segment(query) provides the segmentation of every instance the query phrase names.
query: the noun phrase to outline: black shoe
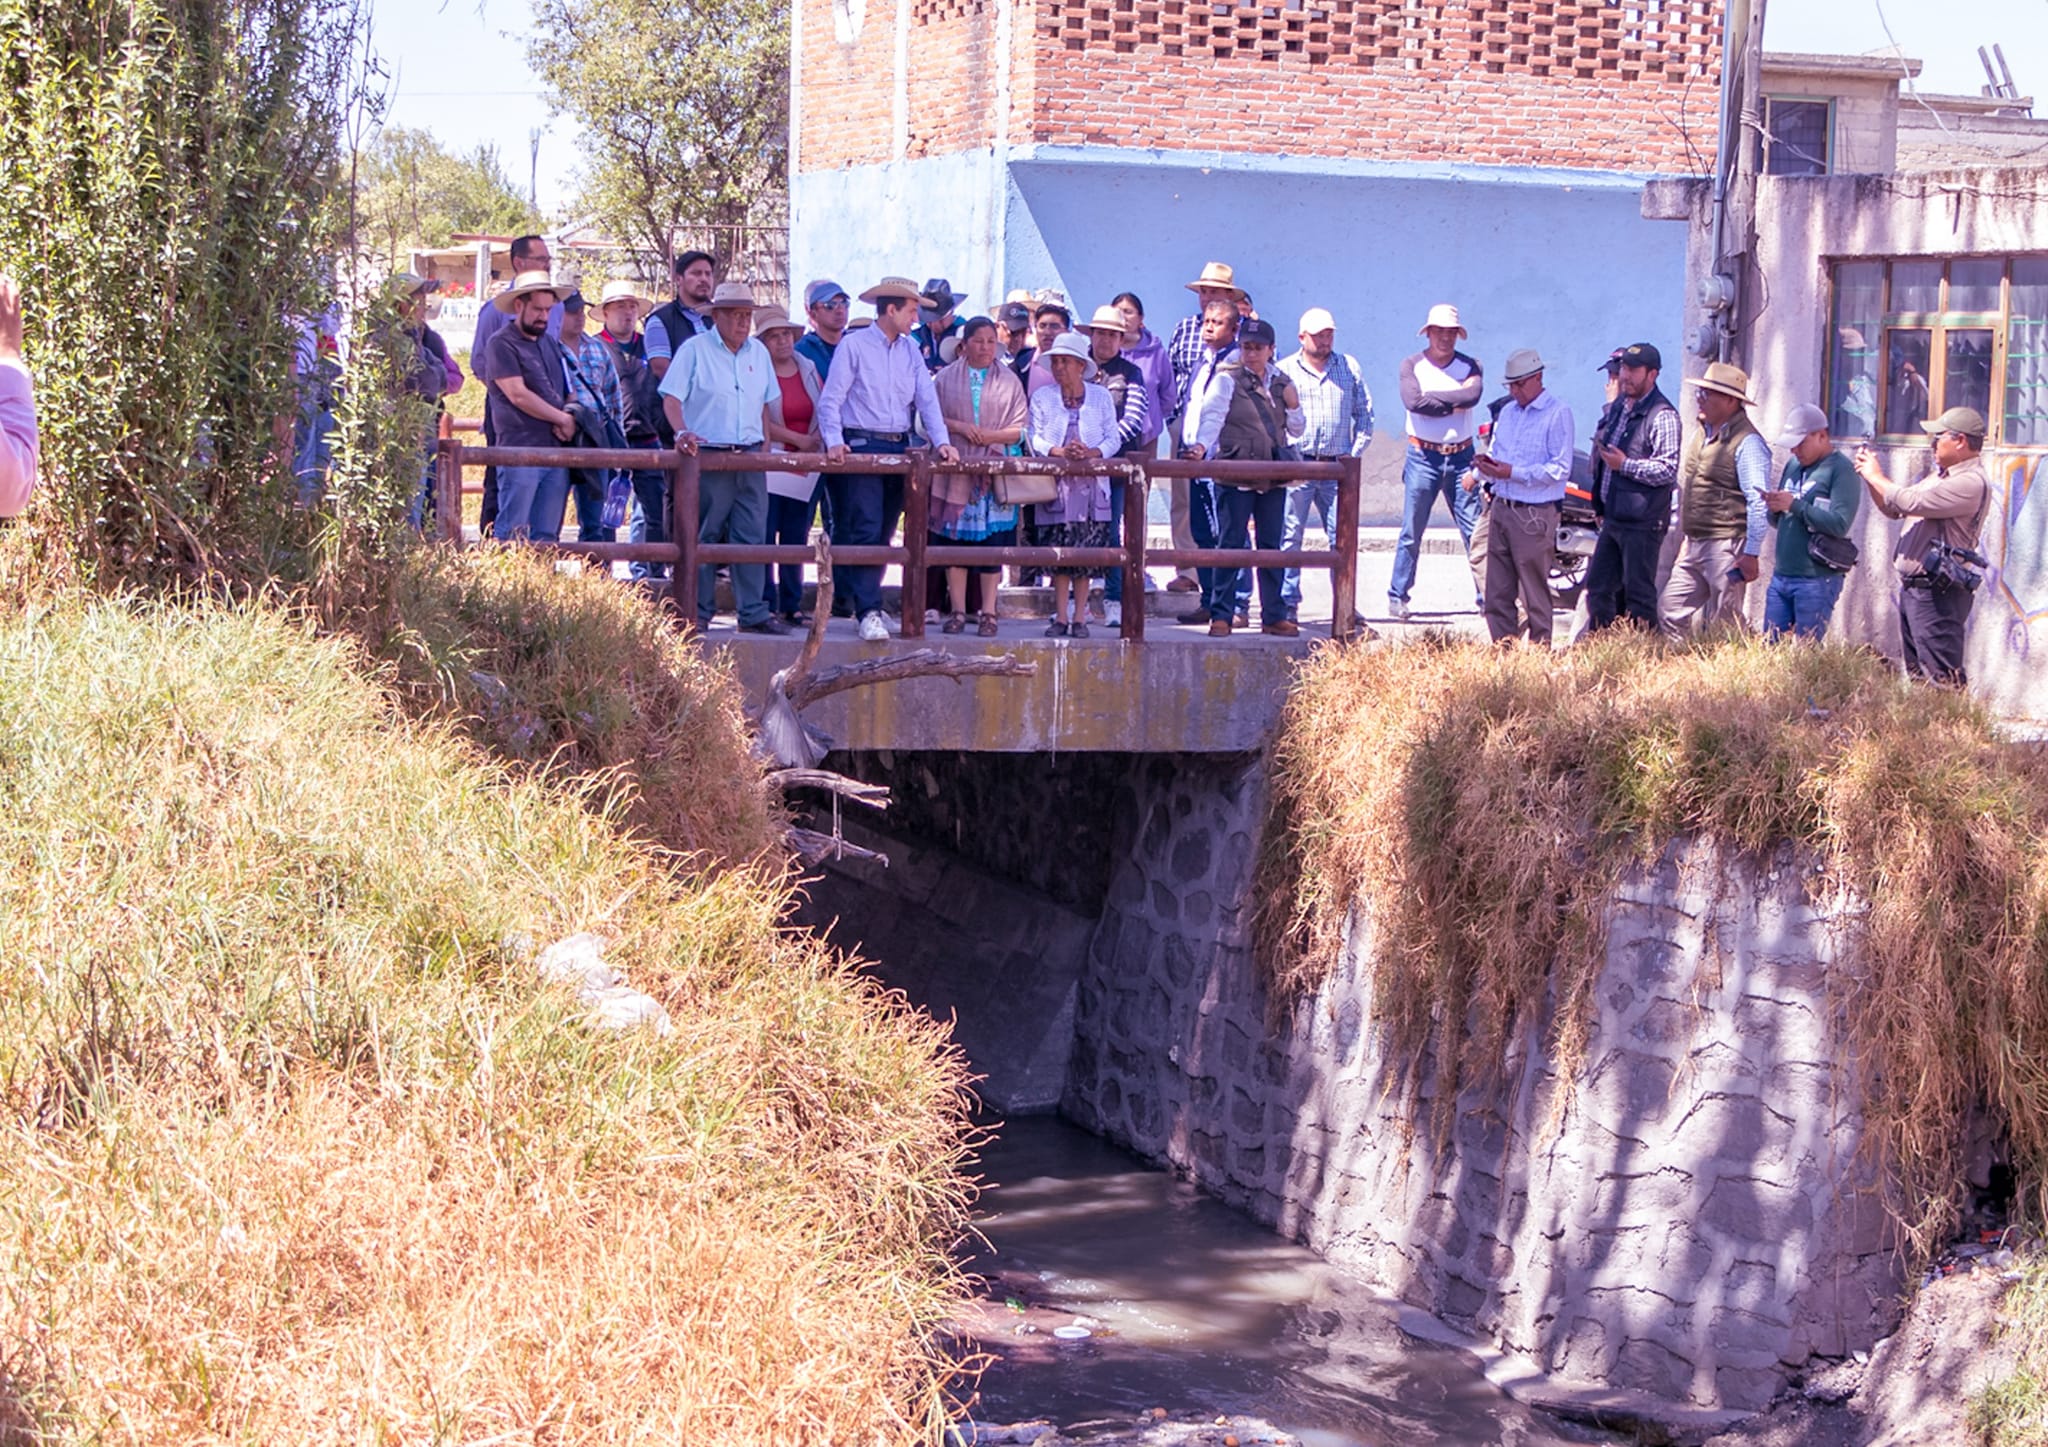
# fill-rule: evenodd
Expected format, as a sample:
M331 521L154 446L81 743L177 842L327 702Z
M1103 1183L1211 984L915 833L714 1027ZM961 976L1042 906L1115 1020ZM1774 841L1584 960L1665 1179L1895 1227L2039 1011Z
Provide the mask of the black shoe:
M811 621L809 615L800 611L781 614L783 621L793 628L806 628Z
M1048 623L1044 636L1051 637L1068 637L1069 627L1067 623L1055 619Z
M748 633L787 636L791 631L790 626L772 614L757 622L738 624L738 631Z
M1177 621L1183 624L1205 626L1211 621L1211 612L1206 608L1198 608L1188 613L1180 616Z

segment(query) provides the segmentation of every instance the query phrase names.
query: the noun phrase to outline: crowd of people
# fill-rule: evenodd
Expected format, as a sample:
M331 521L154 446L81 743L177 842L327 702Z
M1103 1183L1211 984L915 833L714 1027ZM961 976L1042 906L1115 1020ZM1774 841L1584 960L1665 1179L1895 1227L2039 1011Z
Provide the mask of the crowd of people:
M1061 300L1012 296L989 316L966 316L948 280L887 277L857 295L874 316L852 320L852 294L831 279L804 288L802 321L718 276L716 258L694 251L676 258L673 298L659 306L623 281L605 287L592 334L581 292L555 283L542 238L514 242L515 280L480 316L471 367L488 386L487 439L503 446L596 445L821 454L835 462L929 446L938 459L1032 455L1085 461L1132 455L1278 462L1361 457L1374 440L1374 403L1356 360L1335 348L1336 320L1320 306L1301 315L1290 355L1227 263L1209 262L1190 283L1198 306L1161 339L1130 291L1080 317ZM1659 349L1635 342L1605 359L1609 400L1590 433L1584 495L1599 527L1585 575L1586 628L1633 623L1679 640L1739 619L1769 529L1778 537L1763 613L1769 634L1823 635L1857 552L1849 536L1864 490L1886 515L1912 520L1895 551L1906 667L1931 679L1963 681L1962 637L1976 579L1969 568L1990 500L1981 415L1959 407L1922 426L1934 438L1935 470L1914 485L1893 485L1867 450L1841 455L1818 406L1797 405L1775 433L1790 455L1776 477L1745 372L1718 361L1691 383L1690 423L1662 389ZM1389 581L1388 615L1408 618L1424 533L1440 496L1468 551L1478 604L1492 638L1550 646L1557 630L1551 576L1580 434L1568 405L1545 385L1546 361L1530 347L1507 354L1504 397L1485 403L1486 376L1453 304L1437 304L1422 320L1419 349L1400 363L1403 513ZM1108 470L1054 478L970 474L935 470L928 540L951 547L1114 547L1124 518L1124 479ZM697 530L702 542L803 543L820 517L835 545L890 542L902 519L902 476L892 473L705 471ZM627 511L632 541L668 539L664 473L633 473L630 506L605 511L606 478L563 468L506 467L487 480L483 523L499 539L558 539L573 496L582 537L608 539ZM1200 477L1170 484L1175 547L1301 549L1311 524L1334 528L1335 482L1248 486ZM1186 569L1166 584L1213 637L1250 627L1253 591L1263 633L1298 635L1299 569ZM738 628L780 634L804 623L801 569L731 568ZM995 634L997 566L940 569L932 590L946 633ZM1088 637L1092 584L1103 580L1105 622L1120 620L1121 569L1054 567L1048 636ZM841 566L837 579L864 640L889 637L877 566ZM422 361L422 387L441 385L446 349ZM713 594L709 569L698 587L700 622L710 623Z

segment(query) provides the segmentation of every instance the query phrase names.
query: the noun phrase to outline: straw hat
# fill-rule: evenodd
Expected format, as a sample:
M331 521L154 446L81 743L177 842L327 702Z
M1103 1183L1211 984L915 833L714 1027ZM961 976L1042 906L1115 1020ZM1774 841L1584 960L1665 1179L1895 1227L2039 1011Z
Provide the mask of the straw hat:
M1460 320L1458 308L1454 304L1440 303L1432 306L1423 325L1418 330L1418 335L1425 334L1431 327L1447 327L1456 329L1459 339L1467 338L1467 333Z
M1198 291L1205 288L1219 288L1231 290L1241 297L1245 295L1244 290L1235 283L1233 269L1229 264L1211 261L1205 264L1200 275L1196 281L1184 284L1186 289Z
M641 293L634 282L623 279L616 279L605 283L599 301L599 311L616 301L627 300L635 302L636 316L644 313L652 308L651 300Z
M1755 405L1755 400L1749 393L1750 380L1744 370L1730 363L1716 362L1709 364L1703 377L1694 380L1692 385L1702 390L1711 391L1732 397L1745 405Z
M442 284L439 280L425 278L413 272L408 271L394 274L390 277L387 284L395 291L408 296L412 296L441 289Z
M1097 308L1086 325L1087 330L1110 330L1122 335L1126 330L1127 323L1121 311L1113 305L1106 305Z
M508 315L513 314L527 295L542 291L550 292L559 300L562 289L556 285L550 274L544 271L532 271L518 274L509 288L494 298L492 304L500 311Z
M757 304L750 286L745 282L728 281L717 284L709 303L710 310L729 309L754 309Z
M893 276L887 276L860 294L857 300L871 305L883 300L909 300L920 306L929 306L931 302L911 279Z
M1545 364L1538 351L1532 348L1521 348L1510 353L1504 366L1504 378L1511 383L1545 371Z
M784 328L801 331L803 324L791 320L785 308L779 305L769 304L756 308L754 316L754 335L758 338L773 330Z
M1092 380L1098 370L1089 349L1089 345L1079 332L1062 332L1041 355L1040 360L1046 363L1049 371L1052 360L1063 356L1078 359L1084 364L1083 381Z

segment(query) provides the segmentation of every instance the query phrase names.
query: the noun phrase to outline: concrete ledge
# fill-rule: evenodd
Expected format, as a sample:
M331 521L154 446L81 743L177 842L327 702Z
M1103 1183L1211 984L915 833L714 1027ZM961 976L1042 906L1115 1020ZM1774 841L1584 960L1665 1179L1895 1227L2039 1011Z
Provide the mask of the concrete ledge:
M1256 629L1212 641L1193 629L1157 629L1164 636L1131 646L1112 636L1076 642L1039 638L971 639L932 632L925 640L861 643L845 620L835 620L820 653L820 668L930 647L966 655L1015 655L1038 665L1029 677L930 678L849 690L808 708L805 717L842 748L1008 752L1091 751L1158 753L1245 753L1264 748L1312 637L1285 640L1261 635ZM707 636L710 644L728 656L750 706L758 706L774 673L792 662L801 640L718 631Z

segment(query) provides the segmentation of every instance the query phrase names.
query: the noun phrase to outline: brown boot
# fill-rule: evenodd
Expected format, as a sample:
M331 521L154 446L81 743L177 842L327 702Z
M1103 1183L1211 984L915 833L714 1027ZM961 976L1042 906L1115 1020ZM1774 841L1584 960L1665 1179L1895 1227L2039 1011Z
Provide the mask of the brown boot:
M1209 637L1229 637L1232 631L1232 625L1230 620L1222 618L1213 618L1209 626Z

